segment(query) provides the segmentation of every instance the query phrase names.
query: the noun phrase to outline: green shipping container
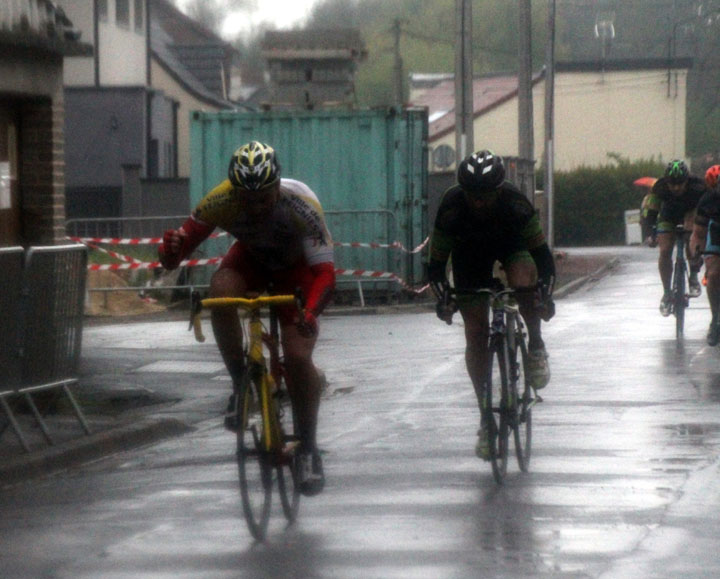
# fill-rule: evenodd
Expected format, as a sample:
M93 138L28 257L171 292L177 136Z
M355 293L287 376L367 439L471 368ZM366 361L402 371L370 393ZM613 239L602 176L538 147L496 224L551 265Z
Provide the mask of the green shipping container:
M335 255L337 269L394 273L410 286L417 287L423 281L422 252L410 253L426 240L428 233L426 216L427 196L427 112L424 108L354 111L292 111L193 113L191 128L191 168L190 193L193 206L211 189L226 177L228 161L236 147L251 140L266 142L276 149L283 176L303 181L315 192L324 208L329 228L336 244ZM207 257L222 254L228 245L220 241L206 246ZM345 274L338 277L339 285L373 278ZM407 251L396 248L353 247L349 244L390 245L400 243ZM400 289L399 284L380 278L389 287Z

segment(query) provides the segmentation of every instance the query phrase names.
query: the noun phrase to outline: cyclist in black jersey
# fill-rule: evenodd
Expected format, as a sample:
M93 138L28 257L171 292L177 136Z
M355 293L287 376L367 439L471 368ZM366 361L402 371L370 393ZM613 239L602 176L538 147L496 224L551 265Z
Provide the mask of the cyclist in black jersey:
M455 287L461 291L491 286L495 261L502 263L509 287L531 290L517 293L517 299L528 329L530 364L528 375L534 388L543 388L549 381L550 373L545 346L541 334L541 319L548 320L555 314L552 293L555 275L554 260L543 233L537 213L531 204L517 188L505 180L505 168L501 157L484 149L465 158L458 167L457 184L446 191L439 206L430 243L428 275L431 286L438 299L437 316L450 324L454 312L459 309L465 324L467 369L480 406L483 398L488 361L489 305L487 296L457 297L457 303L445 301L449 284L446 269L450 258ZM481 421L475 454L486 460L489 456L488 432Z
M675 226L683 222L687 230L691 229L697 205L706 188L704 180L692 175L684 161L677 159L669 162L663 177L658 180L653 187L652 192L661 202L659 213L649 216L649 223L656 233L649 241L649 246L659 246L658 268L663 288L663 295L660 305L660 311L663 316L669 316L671 312L671 286L673 266L672 255L675 242ZM693 259L688 246L687 255L690 267L689 286L689 297L699 297L701 290L698 273L702 265L701 260Z
M716 346L720 341L720 197L720 193L717 186L720 173L720 166L716 165L706 171L706 183L708 190L699 201L689 246L694 256L705 255L705 274L707 281L707 297L711 310L712 318L707 335L707 343L711 346Z

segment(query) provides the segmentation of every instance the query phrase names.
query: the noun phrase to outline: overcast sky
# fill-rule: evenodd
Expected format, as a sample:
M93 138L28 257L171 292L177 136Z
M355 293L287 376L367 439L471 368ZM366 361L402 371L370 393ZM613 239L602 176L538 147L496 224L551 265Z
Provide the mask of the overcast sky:
M230 14L225 21L223 32L224 36L235 36L238 31L244 30L248 31L263 22L272 22L277 29L286 29L303 23L311 8L319 0L261 0L258 4L258 9L248 18L248 12Z

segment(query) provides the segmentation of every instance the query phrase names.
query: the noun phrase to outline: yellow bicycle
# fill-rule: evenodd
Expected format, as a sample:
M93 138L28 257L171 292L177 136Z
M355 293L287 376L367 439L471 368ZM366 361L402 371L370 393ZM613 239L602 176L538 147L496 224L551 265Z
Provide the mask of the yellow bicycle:
M191 323L198 341L204 341L200 320L202 308L233 307L246 311L244 350L246 370L239 383L234 384L234 408L228 408L229 417L234 418L237 436L237 459L243 511L250 531L258 541L265 538L270 517L272 490L276 479L284 515L289 523L295 522L298 513L300 492L297 486L297 456L300 442L296 434L297 422L284 379L284 369L280 358L278 320L274 307L293 304L302 312L302 297L298 295L278 295L253 298L213 298L201 299L195 291L192 296ZM269 309L270 330L266 330L261 317L264 308Z

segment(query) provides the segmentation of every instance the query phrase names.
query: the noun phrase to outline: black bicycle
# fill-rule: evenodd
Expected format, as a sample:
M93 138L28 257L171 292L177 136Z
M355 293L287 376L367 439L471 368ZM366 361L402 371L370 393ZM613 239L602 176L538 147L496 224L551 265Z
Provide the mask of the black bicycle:
M515 290L504 286L500 280L495 278L492 287L469 290L458 290L450 293L457 296L486 295L490 298L491 318L488 344L489 354L488 372L481 407L481 420L488 430L490 457L494 479L501 485L507 473L510 433L513 433L515 452L520 471L528 472L532 446L532 409L543 400L532 388L527 380L528 355L526 330L515 296Z
M672 279L671 293L672 297L671 306L671 312L675 316L676 324L676 338L679 340L683 338L684 328L685 311L689 304L689 296L687 291L688 285L688 268L685 253L685 246L690 232L685 229L683 224L677 224L675 231L676 235L675 246L676 253Z

